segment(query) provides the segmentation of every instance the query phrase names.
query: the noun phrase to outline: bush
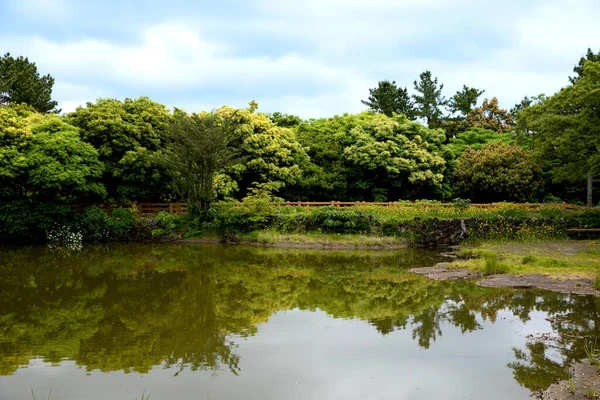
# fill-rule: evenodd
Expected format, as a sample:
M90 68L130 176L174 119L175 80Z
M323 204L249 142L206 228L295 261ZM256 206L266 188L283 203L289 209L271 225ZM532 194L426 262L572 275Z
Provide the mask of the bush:
M21 201L4 201L0 202L0 242L11 243L31 243L44 242L46 239L47 231L52 230L59 226L69 225L73 218L73 210L67 205L51 202L36 202L23 200Z
M308 216L308 225L309 229L327 233L369 233L373 227L380 224L371 216L365 215L362 211L352 208L346 208L344 209L332 207L322 207L315 211L311 212Z
M154 222L156 227L151 231L153 237L159 236L166 237L172 237L174 234L178 225L179 217L172 215L165 211L162 211L155 217Z
M100 206L93 205L85 210L76 220L83 236L83 240L87 242L98 243L116 240L122 241L143 240L144 236L139 234L144 230L145 221L137 216L135 212L129 209L119 208L113 210L109 216Z
M543 187L542 171L540 167L526 151L516 146L499 143L494 143L477 150L468 147L459 158L459 162L456 173L456 194L464 195L477 202L508 201L526 202L535 200Z

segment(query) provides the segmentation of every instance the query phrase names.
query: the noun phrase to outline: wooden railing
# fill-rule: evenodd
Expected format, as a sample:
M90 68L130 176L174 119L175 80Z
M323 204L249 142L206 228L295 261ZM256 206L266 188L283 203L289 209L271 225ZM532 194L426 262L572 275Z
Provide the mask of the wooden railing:
M163 211L167 212L172 215L183 215L188 213L188 203L183 202L171 203L140 203L136 202L130 203L123 203L112 202L108 203L97 204L89 203L72 205L76 211L80 213L92 205L96 205L102 208L109 214L116 208L133 208L140 215L155 215ZM366 202L362 201L352 202L345 202L337 201L323 202L287 201L275 203L277 207L321 207L326 206L341 207L364 206L405 207L455 207L456 205L452 203L414 202ZM549 205L554 205L566 210L578 210L587 209L587 206L582 206L563 203L554 204L542 203L514 203L520 206L533 209ZM498 208L508 203L472 203L468 206L487 208ZM239 202L236 206L240 206Z

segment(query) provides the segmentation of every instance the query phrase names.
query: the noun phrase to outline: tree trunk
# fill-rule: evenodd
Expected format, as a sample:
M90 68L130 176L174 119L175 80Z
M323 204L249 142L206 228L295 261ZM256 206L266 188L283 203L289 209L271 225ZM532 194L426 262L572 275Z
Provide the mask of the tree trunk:
M592 192L593 190L593 176L591 171L592 170L588 171L587 180L587 206L592 208L593 204Z

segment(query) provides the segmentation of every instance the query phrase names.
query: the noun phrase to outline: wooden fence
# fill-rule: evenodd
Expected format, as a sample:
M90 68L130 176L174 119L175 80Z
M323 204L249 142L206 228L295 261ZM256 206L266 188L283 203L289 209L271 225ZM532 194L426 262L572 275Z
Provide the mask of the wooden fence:
M96 205L102 208L109 214L116 208L131 208L136 211L139 215L155 215L163 211L167 212L172 215L183 215L188 213L188 203L181 202L175 203L145 203L141 202L127 203L122 203L112 202L110 203L94 204L90 203L82 204L74 204L73 207L79 214L92 205ZM456 205L452 203L412 202L345 202L337 201L323 202L288 201L275 203L277 207L319 207L328 206L339 207L366 206L405 207L455 207ZM518 203L519 206L534 209L543 206L554 205L566 210L576 210L587 209L587 206L582 206L563 203L556 204L538 203ZM468 206L487 208L498 208L508 203L486 203L484 204L472 203ZM240 206L239 202L236 206Z

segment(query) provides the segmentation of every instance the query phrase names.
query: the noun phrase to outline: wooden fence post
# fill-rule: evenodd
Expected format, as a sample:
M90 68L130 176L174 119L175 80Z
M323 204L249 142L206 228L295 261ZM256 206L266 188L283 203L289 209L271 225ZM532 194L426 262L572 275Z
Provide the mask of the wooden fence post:
M174 208L173 203L169 203L169 214L172 215L174 214Z

